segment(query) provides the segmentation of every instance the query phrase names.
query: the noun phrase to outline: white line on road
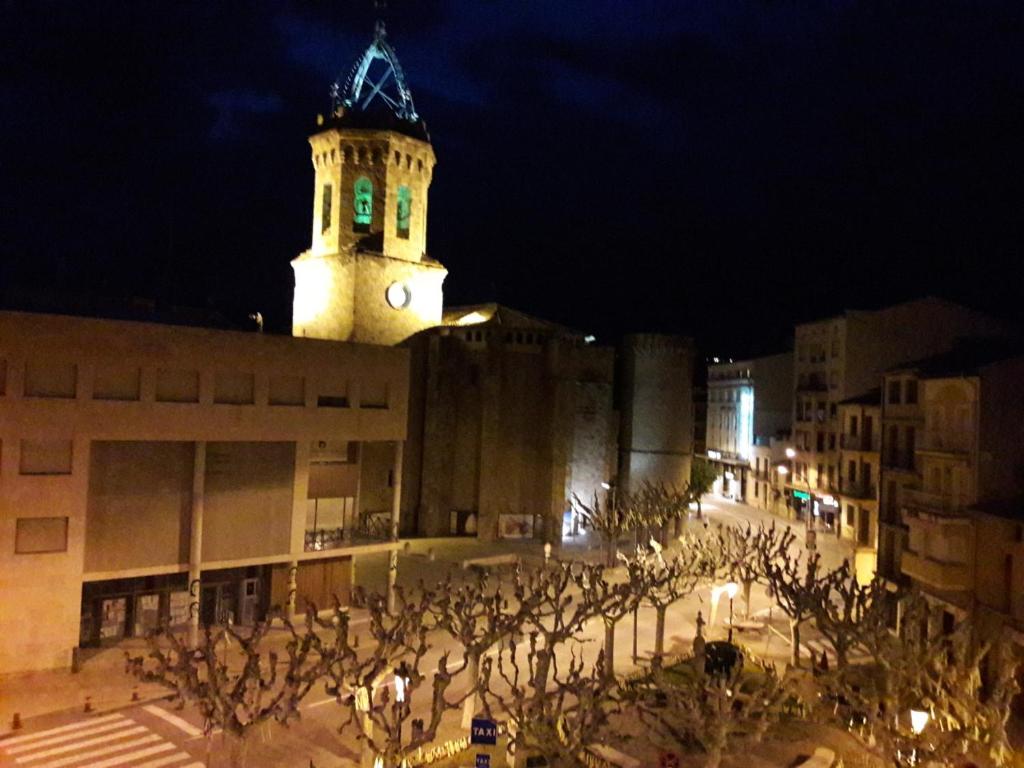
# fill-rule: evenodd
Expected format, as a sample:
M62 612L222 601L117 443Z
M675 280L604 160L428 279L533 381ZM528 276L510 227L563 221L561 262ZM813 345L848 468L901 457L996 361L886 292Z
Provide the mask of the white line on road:
M147 705L142 708L147 712L157 717L162 719L190 736L194 737L203 735L203 731L185 720L156 705Z
M95 757L99 757L116 752L120 752L147 744L151 744L155 741L160 741L161 737L155 734L149 735L135 740L105 747L87 752L66 757L53 761L35 766L32 768L61 768Z
M133 721L126 719L122 719L114 722L102 724L91 728L79 729L74 731L56 735L22 744L6 749L9 754L15 754L38 749L43 747L79 739L93 735L117 730L135 725ZM107 738L117 737L115 733L108 733Z
M125 754L119 755L96 762L90 762L87 768L111 768L115 766L163 752L175 749L176 745L166 742ZM171 756L177 760L188 759L191 757L186 753L182 752L177 755Z
M111 738L121 738L147 732L147 728L143 726L136 726L119 732L85 740L45 750L15 759L17 763L24 763L51 756L65 753L89 746L109 742Z
M67 732L84 728L101 723L117 720L125 720L124 716L120 714L115 714L93 719L85 720L67 725L12 738L0 740L0 746L5 748L12 744L17 744L29 741L34 740L54 734Z

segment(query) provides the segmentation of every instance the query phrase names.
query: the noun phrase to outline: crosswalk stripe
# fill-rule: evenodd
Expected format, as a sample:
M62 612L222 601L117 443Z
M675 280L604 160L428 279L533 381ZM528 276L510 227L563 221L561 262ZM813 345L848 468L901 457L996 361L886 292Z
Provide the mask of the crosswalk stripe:
M126 719L122 719L117 721L61 734L18 745L4 750L10 754L16 754L48 746L82 738L93 735L117 730L135 725L133 721ZM115 737L115 734L110 733L107 738Z
M21 757L15 758L17 763L24 763L55 755L61 754L110 741L113 738L121 738L147 732L147 728L142 725L112 734L89 739L48 749Z
M161 737L155 734L150 735L131 741L113 745L91 751L65 757L52 761L34 766L33 768L62 768L95 757L101 757L116 752L122 752L161 740ZM86 762L86 766L92 765Z
M172 763L190 759L192 756L184 752L179 752L172 755L164 757L135 766L132 768L162 768ZM203 767L201 763L193 763L190 765ZM181 768L188 768L188 766L182 766Z
M98 762L90 762L87 768L109 768L166 751L176 749L175 745L169 742L164 743L125 754L117 755ZM189 757L185 753L180 753L182 757Z
M202 735L203 731L185 720L156 705L146 705L143 709L147 712L162 719L193 737Z
M0 746L6 749L9 745L22 743L38 739L55 734L63 733L88 727L101 723L127 719L121 714L114 714L98 718L91 719L12 738L0 740Z

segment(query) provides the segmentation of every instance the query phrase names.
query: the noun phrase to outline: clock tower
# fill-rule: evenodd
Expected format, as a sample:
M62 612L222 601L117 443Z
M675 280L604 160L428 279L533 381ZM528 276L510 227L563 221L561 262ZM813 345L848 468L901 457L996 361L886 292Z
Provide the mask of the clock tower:
M311 136L314 187L311 247L292 261L295 278L293 306L293 336L393 345L421 330L442 323L442 285L448 271L426 254L428 194L435 158L423 120L417 114L398 59L386 39L383 23L377 23L373 40L348 73L332 86L332 111L328 118L318 118L318 131Z

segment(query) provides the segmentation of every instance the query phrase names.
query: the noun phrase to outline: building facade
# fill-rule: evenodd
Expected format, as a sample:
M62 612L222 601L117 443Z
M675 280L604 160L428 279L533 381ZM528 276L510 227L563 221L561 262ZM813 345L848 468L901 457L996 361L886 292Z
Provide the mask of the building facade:
M881 397L879 387L860 396L846 399L838 404L838 417L840 428L838 472L839 476L838 503L840 510L837 532L841 538L851 541L855 546L855 569L861 581L870 581L876 571L878 523L879 485L881 477Z
M307 598L324 605L335 594L346 600L355 555L388 547L393 501L387 478L396 468L396 445L405 438L409 354L405 350L141 323L7 312L0 313L0 590L5 608L0 614L0 671L68 666L73 648L142 634L164 621L175 627L232 619L245 625L263 617L271 605L302 608Z
M792 395L792 353L785 353L748 360L711 363L707 373L707 406L706 455L718 471L714 492L741 501L750 501L748 492L751 487L750 471L765 472L759 468L761 458L767 460L771 455L771 449L755 457L754 447L770 448L772 439L777 439L788 433Z
M422 332L406 343L412 355L409 437L406 449L403 503L403 529L414 535L440 536L474 533L483 539L527 535L558 543L574 494L587 502L613 477L617 426L612 404L614 349L585 342L583 334L496 304L449 309L445 314L445 325Z
M1001 333L1003 327L991 319L958 305L937 298L924 298L873 311L848 311L837 317L796 326L795 335L794 384L792 437L795 454L788 490L811 497L795 507L801 517L816 509L825 527L835 531L840 511L835 501L840 487L839 473L841 424L839 417L839 404L846 399L862 395L878 386L885 371L901 362L947 351L962 337Z

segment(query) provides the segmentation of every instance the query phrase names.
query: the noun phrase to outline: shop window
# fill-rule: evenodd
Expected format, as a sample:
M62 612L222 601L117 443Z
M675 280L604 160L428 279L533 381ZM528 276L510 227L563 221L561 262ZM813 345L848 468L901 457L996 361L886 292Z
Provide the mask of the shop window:
M63 552L67 552L68 530L68 517L41 517L39 518L18 518L16 522L15 554L37 554Z
M353 222L353 230L357 232L369 232L372 219L373 197L373 184L367 177L363 176L355 181L353 189L353 207L354 211Z

